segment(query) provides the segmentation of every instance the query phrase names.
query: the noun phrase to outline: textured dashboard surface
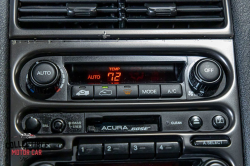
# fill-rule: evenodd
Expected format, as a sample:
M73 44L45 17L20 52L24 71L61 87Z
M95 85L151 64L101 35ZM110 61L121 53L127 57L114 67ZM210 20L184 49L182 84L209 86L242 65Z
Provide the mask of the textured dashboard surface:
M8 55L9 51L8 46L9 41L8 40L8 0L0 0L0 52L0 156L0 164L1 166L8 165L7 150L5 145L6 145L7 138L9 134L8 133L8 118L7 114L8 106L9 87L8 80L9 75L8 72L9 66Z
M233 18L235 37L234 43L235 45L235 49L237 68L238 79L241 110L243 134L244 148L244 156L245 166L250 166L250 0L231 0L232 6Z

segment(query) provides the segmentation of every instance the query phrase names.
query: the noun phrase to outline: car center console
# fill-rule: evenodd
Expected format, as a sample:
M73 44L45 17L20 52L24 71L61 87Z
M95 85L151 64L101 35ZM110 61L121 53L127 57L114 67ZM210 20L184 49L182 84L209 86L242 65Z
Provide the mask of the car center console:
M231 155L232 149L241 151L241 144L237 93L232 43L228 40L170 40L166 41L139 41L118 41L96 42L81 41L68 43L57 41L49 44L50 51L46 53L49 41L31 42L16 41L11 43L12 50L11 54L12 74L13 81L11 85L12 89L11 99L14 104L11 105L12 114L12 136L23 135L22 142L25 150L41 150L42 156L31 156L27 163L33 165L77 165L82 164L91 165L100 163L133 165L147 161L153 164L176 165L211 165L215 163L223 165L236 165L240 160L241 153ZM88 43L96 48L90 55ZM115 53L109 51L121 49ZM75 50L69 50L73 45ZM134 45L131 51L130 44ZM12 140L21 140L13 137ZM223 47L218 46L221 43ZM188 42L192 41L193 45Z
M78 166L82 165L91 166L107 165L122 166L157 166L243 166L240 117L235 62L231 29L229 4L227 0L219 0L215 2L195 2L196 7L192 6L193 1L183 2L172 1L168 3L138 1L134 2L129 0L94 1L88 2L84 0L73 2L64 1L56 2L52 0L35 2L34 0L16 0L11 3L13 10L11 22L10 60L11 80L10 109L11 165L50 166ZM184 35L182 39L172 39L171 32L174 28L176 32ZM42 33L37 35L38 39L32 35L40 30L35 28L40 28ZM204 15L192 16L202 11L208 13ZM223 39L215 39L222 31ZM195 35L191 36L185 28L189 29ZM201 21L210 31L200 26ZM138 35L134 32L128 33L137 28ZM149 28L155 36L150 36ZM101 12L106 17L99 17ZM209 5L202 9L201 5ZM21 36L27 32L26 38ZM207 39L204 34L212 37ZM153 29L155 25L159 30ZM166 26L163 22L169 22ZM124 29L124 35L120 34ZM55 31L54 37L51 31ZM66 33L64 38L62 31ZM42 14L47 12L46 17Z

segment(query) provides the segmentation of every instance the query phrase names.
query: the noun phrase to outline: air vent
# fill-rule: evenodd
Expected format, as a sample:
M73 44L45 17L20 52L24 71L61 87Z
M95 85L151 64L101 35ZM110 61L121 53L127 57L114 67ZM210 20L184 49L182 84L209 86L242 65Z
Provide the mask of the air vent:
M206 29L204 28L215 29L222 28L225 26L224 9L222 0L19 0L18 11L18 21L20 27L30 29L111 29Z

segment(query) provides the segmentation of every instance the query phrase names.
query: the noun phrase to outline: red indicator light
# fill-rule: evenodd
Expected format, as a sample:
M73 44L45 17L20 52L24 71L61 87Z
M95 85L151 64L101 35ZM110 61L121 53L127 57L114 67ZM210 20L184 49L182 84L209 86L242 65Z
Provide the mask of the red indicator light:
M88 75L88 80L97 80L101 79L101 76L99 75Z
M131 79L138 81L143 79L144 77L144 72L138 73L140 72L136 72L134 73L130 73Z

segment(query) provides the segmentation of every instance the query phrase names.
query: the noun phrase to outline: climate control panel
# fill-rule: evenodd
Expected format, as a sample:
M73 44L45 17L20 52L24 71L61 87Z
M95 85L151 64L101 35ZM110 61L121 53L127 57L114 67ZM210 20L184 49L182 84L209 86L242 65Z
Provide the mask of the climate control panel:
M24 93L36 99L42 100L65 101L90 101L113 100L117 101L121 100L190 100L215 97L222 93L226 85L226 76L222 66L219 62L213 59L204 57L189 56L183 56L173 57L163 56L160 61L152 61L152 58L146 57L151 61L140 62L143 56L132 62L128 61L123 63L119 62L113 62L108 56L105 61L97 62L98 56L90 57L70 57L65 56L59 57L55 56L50 58L42 57L34 59L26 63L21 71L20 80L20 86ZM125 56L118 56L120 62Z

